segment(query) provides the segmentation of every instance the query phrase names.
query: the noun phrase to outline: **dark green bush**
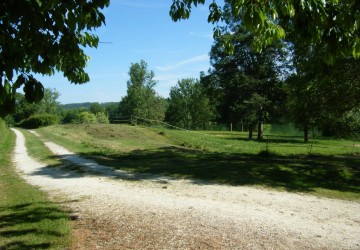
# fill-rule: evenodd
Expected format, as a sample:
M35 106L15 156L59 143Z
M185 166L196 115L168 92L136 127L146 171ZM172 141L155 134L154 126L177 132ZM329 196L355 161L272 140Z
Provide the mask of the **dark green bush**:
M30 129L33 129L41 127L59 124L59 118L57 115L49 114L35 114L26 119L22 121L18 124L21 128L22 127Z

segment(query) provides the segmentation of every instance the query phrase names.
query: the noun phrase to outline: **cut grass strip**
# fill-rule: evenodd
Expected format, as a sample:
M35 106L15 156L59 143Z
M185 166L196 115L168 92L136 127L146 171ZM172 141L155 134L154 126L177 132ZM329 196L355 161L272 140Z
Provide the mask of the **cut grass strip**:
M22 179L18 175L11 160L11 156L15 140L15 135L9 130L0 124L0 249L65 249L70 246L71 240L70 234L71 230L69 216L56 204L48 200L47 195L39 189L28 184Z
M23 129L19 129L23 134L25 137L25 142L28 153L32 158L44 163L51 165L56 165L61 164L61 162L58 158L53 156L52 152L45 146L43 141L38 138L27 130Z

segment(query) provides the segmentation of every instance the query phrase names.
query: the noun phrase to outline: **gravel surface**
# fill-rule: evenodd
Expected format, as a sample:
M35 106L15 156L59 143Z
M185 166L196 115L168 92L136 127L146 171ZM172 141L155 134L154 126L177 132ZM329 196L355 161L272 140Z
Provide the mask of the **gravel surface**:
M81 171L68 171L66 166L59 168L49 167L30 158L26 151L24 135L14 128L17 137L14 160L19 171L28 182L48 192L53 199L59 201L71 211L74 225L74 238L73 249L310 249L360 249L360 203L316 197L310 195L290 193L250 187L238 187L213 184L201 181L176 179L160 176L128 173L121 171L114 171L109 167L97 165L95 162L81 158L64 148L51 142L44 143L55 154L73 164L81 165Z

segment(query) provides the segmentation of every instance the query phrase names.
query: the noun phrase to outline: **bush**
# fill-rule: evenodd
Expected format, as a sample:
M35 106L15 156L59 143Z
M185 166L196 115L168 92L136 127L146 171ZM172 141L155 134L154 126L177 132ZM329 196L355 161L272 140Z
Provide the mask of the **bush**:
M97 123L97 119L95 115L94 114L87 111L85 111L80 113L80 122L83 123Z
M3 120L7 126L12 127L16 125L14 124L16 124L14 119L13 116L9 115L7 116L3 119Z
M62 123L66 124L69 123L104 123L108 124L109 122L108 116L103 112L96 113L96 115L88 111L82 111L78 109L74 110L71 110L63 112L63 116Z
M72 123L76 123L74 124L80 123L80 114L79 110L75 109L76 110L67 110L63 111L62 116L62 123L65 124Z
M24 120L19 123L18 126L30 129L33 129L41 127L54 125L59 124L59 118L57 115L49 114L35 114Z
M97 122L100 123L102 123L109 124L109 120L107 115L103 112L99 112L97 113L96 114Z

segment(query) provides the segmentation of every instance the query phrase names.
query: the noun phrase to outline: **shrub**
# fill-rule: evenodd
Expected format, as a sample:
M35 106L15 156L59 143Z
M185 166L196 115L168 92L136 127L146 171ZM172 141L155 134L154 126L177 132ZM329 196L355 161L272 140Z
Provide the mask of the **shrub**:
M57 115L49 114L35 114L26 119L22 121L18 124L21 128L22 127L30 129L33 129L41 127L59 124L59 118Z
M97 122L100 123L102 123L109 124L109 120L107 115L103 112L99 112L97 113L96 114Z
M71 123L76 123L74 124L80 123L80 114L79 110L75 109L73 110L67 110L62 113L62 123L66 124Z
M7 116L6 116L3 120L7 126L11 127L15 126L15 122L13 116L9 115Z
M80 113L80 122L83 123L96 123L97 121L97 119L95 115L87 111L85 111Z

